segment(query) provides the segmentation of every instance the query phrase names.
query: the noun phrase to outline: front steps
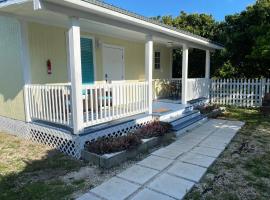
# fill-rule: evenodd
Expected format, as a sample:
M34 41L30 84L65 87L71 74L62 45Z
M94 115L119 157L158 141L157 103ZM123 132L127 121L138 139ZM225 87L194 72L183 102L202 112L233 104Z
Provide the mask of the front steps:
M160 119L160 121L166 122L171 124L172 126L172 131L176 133L176 136L178 136L183 133L194 128L195 127L203 123L208 119L197 110L189 110L184 112L181 115L165 119L165 120Z

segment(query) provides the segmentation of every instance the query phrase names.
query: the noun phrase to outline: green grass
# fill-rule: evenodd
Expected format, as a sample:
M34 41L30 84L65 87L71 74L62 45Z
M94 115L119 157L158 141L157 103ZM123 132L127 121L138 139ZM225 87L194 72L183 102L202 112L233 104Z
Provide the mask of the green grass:
M73 193L85 187L84 180L80 180L71 182L66 182L62 181L61 177L72 171L78 171L85 164L82 162L71 158L63 154L42 145L37 145L4 133L0 133L0 199L11 200L21 200L42 199L46 200L71 199Z
M224 152L217 160L215 164L209 169L207 173L201 181L186 197L186 199L225 199L223 200L232 199L255 199L270 200L270 121L270 117L265 117L256 109L244 109L232 107L228 107L226 112L219 118L223 119L238 120L246 122L245 126L241 129Z

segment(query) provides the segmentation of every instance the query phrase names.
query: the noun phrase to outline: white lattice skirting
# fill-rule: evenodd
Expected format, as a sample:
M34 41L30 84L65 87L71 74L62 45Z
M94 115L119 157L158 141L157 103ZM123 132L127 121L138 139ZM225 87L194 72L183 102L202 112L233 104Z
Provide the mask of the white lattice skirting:
M81 157L81 151L84 147L85 141L92 141L98 138L103 137L115 137L123 135L127 133L143 126L151 122L154 119L150 116L146 117L136 120L121 124L116 126L103 129L93 133L81 136L72 135L72 134L61 129L54 128L33 123L29 123L0 116L0 130L23 138L31 141L49 146L78 159Z

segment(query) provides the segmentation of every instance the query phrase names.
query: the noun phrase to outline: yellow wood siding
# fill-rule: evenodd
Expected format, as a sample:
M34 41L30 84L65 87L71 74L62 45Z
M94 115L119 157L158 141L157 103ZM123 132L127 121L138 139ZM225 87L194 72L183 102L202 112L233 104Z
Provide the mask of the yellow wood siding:
M23 83L24 85L23 76L23 72L21 64L21 57L20 48L21 50L20 29L19 22L14 19L0 16L0 78L0 115L3 116L15 119L24 120L25 118L24 110L23 89Z
M171 60L171 50L165 46L161 45L155 45L154 47L154 51L159 51L160 53L161 58L160 63L161 61L160 69L155 69L154 65L153 67L153 78L156 79L166 79L171 78L171 72L172 68L170 58Z
M30 23L28 32L29 36L29 46L31 61L31 65L32 83L63 83L68 81L67 59L66 46L66 30L63 28L58 28L58 27L42 25L34 23ZM52 66L52 73L50 76L47 72L47 62L48 58L51 62Z
M29 26L29 44L31 59L32 83L62 83L68 81L67 56L67 51L66 38L67 30L68 29L32 23ZM94 48L96 56L96 81L100 81L104 80L104 76L102 60L102 43L124 47L125 51L125 80L143 80L145 77L145 46L143 42L138 42L130 41L108 37L106 36L82 32L82 36L89 36L94 37L96 42L98 41ZM164 46L157 45L153 48L161 51L161 70L153 70L153 78L169 78L171 69L170 62L170 49ZM47 74L46 62L49 58L52 63L52 75Z

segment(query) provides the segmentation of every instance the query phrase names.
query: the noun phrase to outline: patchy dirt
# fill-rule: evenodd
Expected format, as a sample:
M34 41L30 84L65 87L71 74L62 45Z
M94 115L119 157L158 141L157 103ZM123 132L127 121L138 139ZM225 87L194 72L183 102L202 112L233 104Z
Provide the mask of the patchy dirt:
M72 195L73 198L76 198L80 196L91 189L99 185L108 180L117 174L121 173L121 172L130 167L136 163L140 160L144 159L147 155L143 154L139 154L134 160L131 160L127 161L119 166L109 169L100 169L99 167L92 165L87 166L82 168L78 171L69 173L61 178L65 183L69 183L80 180L84 180L85 186L83 189L79 190Z
M229 108L227 113L221 118L234 119L245 121L246 125L240 130L231 143L224 152L203 178L200 183L196 184L192 191L187 195L185 199L249 199L261 199L270 200L270 122L270 118L267 118L262 115L256 110L250 110Z

